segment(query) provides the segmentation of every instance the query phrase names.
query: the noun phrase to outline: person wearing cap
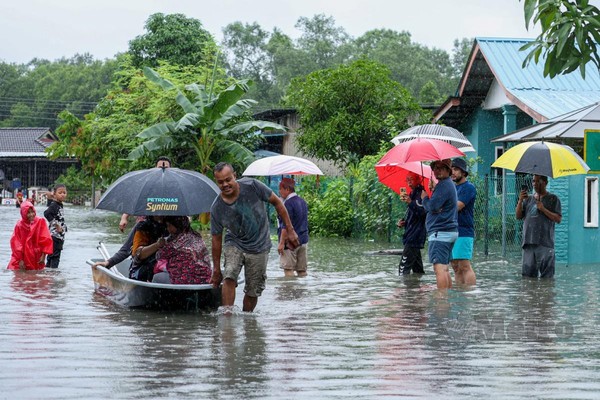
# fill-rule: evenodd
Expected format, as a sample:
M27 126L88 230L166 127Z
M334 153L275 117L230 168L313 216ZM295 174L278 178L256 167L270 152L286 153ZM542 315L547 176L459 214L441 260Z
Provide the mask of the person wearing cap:
M461 158L453 159L452 166L452 179L456 186L457 195L458 223L458 237L453 247L452 252L451 262L455 275L455 280L456 284L465 285L475 285L476 281L476 276L472 268L470 261L473 253L474 233L474 210L476 195L476 189L474 185L467 180L468 174L468 169L466 161Z
M279 184L279 193L287 210L291 222L298 236L301 245L292 249L288 244L287 236L287 229L280 216L279 218L278 235L279 239L278 252L280 256L280 263L286 277L292 277L296 275L304 278L307 274L307 244L309 240L308 231L308 207L306 201L295 193L295 181L291 178L284 177Z
M438 182L433 188L431 199L425 190L421 194L422 204L427 212L426 221L426 226L428 237L428 250L429 260L433 265L438 289L444 289L451 288L452 282L449 267L452 247L458 236L457 207L457 195L455 186L450 178L452 171L452 163L450 159L433 161L431 167Z

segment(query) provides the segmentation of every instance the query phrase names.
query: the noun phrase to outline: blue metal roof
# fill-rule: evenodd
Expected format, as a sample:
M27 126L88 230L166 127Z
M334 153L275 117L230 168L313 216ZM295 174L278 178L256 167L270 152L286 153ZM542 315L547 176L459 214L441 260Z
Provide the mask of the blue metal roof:
M524 45L532 41L532 39L494 38L485 38L477 37L476 41L484 57L500 84L511 94L528 107L546 118L551 118L596 102L600 101L600 73L591 61L586 67L586 76L584 80L578 71L565 75L561 75L551 78L543 76L544 60L542 55L538 64L532 62L523 69L522 64L528 52L518 50Z

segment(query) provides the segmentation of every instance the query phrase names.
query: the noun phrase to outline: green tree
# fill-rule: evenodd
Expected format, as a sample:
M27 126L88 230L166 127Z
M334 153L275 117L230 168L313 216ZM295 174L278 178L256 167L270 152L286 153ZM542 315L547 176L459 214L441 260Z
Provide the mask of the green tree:
M212 35L204 29L200 20L189 18L182 14L169 14L155 13L150 16L146 22L145 27L146 33L138 36L129 42L129 52L133 57L133 65L140 68L144 66L157 67L160 60L165 61L171 64L182 65L209 65L213 63L217 48Z
M80 160L83 168L88 174L109 183L124 173L132 170L146 168L154 163L154 158L159 154L150 154L133 161L127 159L128 155L141 141L136 137L146 127L168 119L181 118L180 108L173 101L172 95L149 81L138 68L134 67L130 55L124 54L118 58L119 68L115 74L113 87L93 111L81 119L68 112L61 113L62 124L57 130L59 141L51 146L50 153L52 157L74 156ZM175 84L183 86L183 82L207 82L212 74L212 69L205 66L173 66L163 62L156 70ZM196 169L197 161L192 150L175 146L170 151L166 150L159 155L168 155L179 168ZM223 70L217 69L215 88L219 90L227 85Z
M585 78L586 66L590 61L600 70L600 56L597 51L597 45L600 41L600 11L596 6L590 5L589 0L524 0L524 11L526 28L529 29L530 23L541 25L541 34L533 41L523 46L520 50L528 50L529 52L523 64L525 68L532 60L537 64L541 56L545 57L543 74L552 78L560 74L567 74L579 69L583 78Z
M428 82L433 82L443 96L451 95L455 90L458 80L453 75L453 70L448 53L439 49L432 49L412 42L410 33L406 31L399 32L388 29L375 29L367 32L354 41L355 51L358 57L363 56L387 66L391 72L391 77L407 89L413 96L417 97Z
M453 73L453 77L457 80L461 78L473 46L474 40L473 38L464 38L460 39L455 39L453 45L451 60L452 64Z
M348 61L352 56L352 40L342 27L336 27L334 18L319 14L311 18L303 17L299 18L295 26L302 32L300 37L295 41L276 28L273 32L266 48L271 54L273 65L273 75L280 90L285 91L293 78L305 76L314 71L321 69L334 67Z
M342 165L356 162L364 156L377 153L381 142L390 140L389 130L384 127L384 121L389 115L393 115L399 128L407 127L407 117L422 121L424 113L406 89L391 79L389 69L381 64L362 58L350 64L331 69L322 70L311 73L306 78L293 80L288 93L290 105L297 107L300 116L301 134L297 138L300 149L307 155L321 159L326 159Z
M237 79L251 79L254 83L247 96L256 100L262 108L271 108L279 104L283 91L277 85L277 81L274 75L273 56L269 49L270 33L261 28L258 23L246 24L235 22L226 26L223 30L224 37L223 46L227 61L226 66L229 73Z
M441 96L436 84L430 80L422 87L419 96L419 100L421 104L438 104L446 100Z
M346 32L343 27L336 26L335 21L333 17L328 17L323 14L318 14L310 18L304 17L300 17L294 26L303 32L298 41L298 48L306 53L310 62L311 71L314 70L328 68L342 63L347 60L350 55L350 48L351 38Z
M54 129L59 123L57 116L62 111L66 109L81 117L92 110L100 99L106 94L110 87L113 73L116 69L116 62L112 60L99 61L93 59L88 53L54 61L35 59L26 65L0 65L0 74L4 75L0 81L0 95L2 99L0 103L0 125L5 126L42 126Z
M144 130L137 136L145 141L130 152L129 158L135 160L149 153L172 149L176 147L193 149L199 163L200 172L207 173L216 161L228 161L233 164L246 165L254 159L253 153L240 143L230 139L230 135L252 133L257 131L286 130L283 126L268 121L245 120L244 117L256 102L251 99L241 99L248 91L250 82L246 80L238 81L221 91L215 94L204 86L195 83L184 86L191 99L175 85L146 66L144 73L147 78L170 94L175 94L175 100L181 109L181 118L158 123ZM218 155L218 160L213 158Z

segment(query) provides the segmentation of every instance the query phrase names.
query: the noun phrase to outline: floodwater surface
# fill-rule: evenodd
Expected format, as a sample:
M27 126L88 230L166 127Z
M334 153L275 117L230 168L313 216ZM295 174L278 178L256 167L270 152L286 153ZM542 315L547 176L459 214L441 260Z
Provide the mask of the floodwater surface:
M94 294L91 271L85 260L100 257L95 246L102 240L113 253L126 237L117 230L118 216L113 213L67 206L65 216L69 229L58 271L5 271L10 255L9 237L20 213L13 207L0 207L3 228L0 240L0 399L202 398L219 399L313 399L346 398L358 399L419 397L424 398L597 398L600 391L600 354L598 296L599 266L558 267L555 280L521 279L519 264L479 257L474 263L478 281L476 289L455 288L444 293L436 290L431 265L426 266L427 275L402 279L397 276L398 256L370 256L365 253L394 247L388 244L338 239L312 238L309 247L309 276L304 279L284 279L278 265L275 247L271 251L267 286L254 314L180 313L123 309ZM239 287L236 305L241 306L242 291Z

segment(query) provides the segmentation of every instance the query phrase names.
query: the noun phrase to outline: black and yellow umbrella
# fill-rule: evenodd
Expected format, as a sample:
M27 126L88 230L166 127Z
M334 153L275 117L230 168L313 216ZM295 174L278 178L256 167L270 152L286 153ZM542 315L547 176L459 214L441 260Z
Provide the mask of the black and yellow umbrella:
M541 175L553 178L570 175L585 174L589 171L589 167L584 161L571 147L564 145L546 142L534 141L536 142L525 142L517 145L509 149L492 164L492 167L504 168L517 172Z

